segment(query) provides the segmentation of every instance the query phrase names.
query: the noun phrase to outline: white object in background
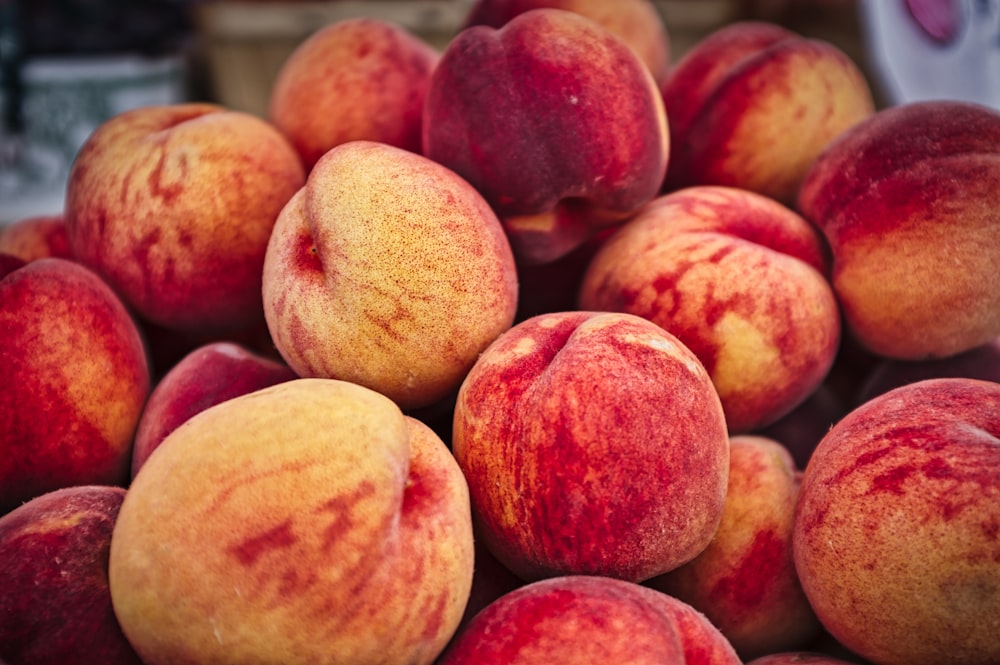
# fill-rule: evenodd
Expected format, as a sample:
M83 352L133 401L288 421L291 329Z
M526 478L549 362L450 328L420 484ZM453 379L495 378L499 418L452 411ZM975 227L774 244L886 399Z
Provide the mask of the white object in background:
M975 102L1000 109L1000 0L860 0L859 13L875 71L880 77L890 104L896 104L934 99L947 99Z
M112 115L140 106L184 101L186 93L186 69L183 57L175 56L151 59L135 56L102 56L81 58L39 58L26 61L22 71L23 89L22 110L24 127L23 136L7 136L0 127L0 151L5 156L0 162L0 225L30 216L62 213L68 173L76 153L93 130Z

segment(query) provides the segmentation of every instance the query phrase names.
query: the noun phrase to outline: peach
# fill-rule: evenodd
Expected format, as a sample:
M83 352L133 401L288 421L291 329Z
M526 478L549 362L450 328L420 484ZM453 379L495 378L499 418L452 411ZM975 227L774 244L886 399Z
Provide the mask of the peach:
M845 132L817 159L803 183L796 207L824 233L833 254L832 282L843 310L846 325L865 348L877 354L907 361L954 355L984 344L1000 334L1000 219L995 212L1000 206L1000 111L964 102L927 101L888 108Z
M76 262L58 258L42 258L30 262L0 278L0 410L0 514L42 493L72 485L91 484L124 485L127 481L133 435L150 389L149 371L140 331L119 298L97 274Z
M371 17L360 17L340 20L320 28L299 44L282 65L270 91L268 117L292 142L308 170L329 149L351 140L368 140L382 142L414 152L421 152L422 113L431 74L440 54L434 47L395 23Z
M964 378L940 378L908 384L867 401L839 421L817 447L803 475L793 537L794 560L804 592L827 631L843 646L878 665L987 664L1000 662L997 619L1000 612L1000 383Z
M570 575L533 582L503 595L481 611L457 637L437 665L456 665L460 663L489 663L493 665L577 665L581 663L629 663L635 665L660 665L666 663L716 665L739 665L740 660L724 637L702 615L670 596L634 583L600 576Z
M618 224L660 191L669 152L669 135L663 101L650 72L633 50L606 28L575 12L550 7L523 12L498 29L480 25L465 28L448 44L431 78L423 120L423 153L458 173L480 191L501 219L516 254L524 261L546 263L567 254L602 228Z
M793 203L801 180L817 156L841 133L875 112L871 88L856 64L836 46L825 41L807 38L773 23L748 21L729 24L700 39L673 67L661 90L670 122L671 157L664 184L666 192L694 185L724 185L757 192L789 205Z
M765 437L744 435L731 437L728 489L720 526L706 549L690 562L666 574L647 581L648 585L689 604L708 618L729 641L743 659L748 659L779 651L804 647L820 633L820 626L799 584L792 557L792 536L801 475L787 449L777 442Z
M265 662L320 665L339 663L429 664L435 660L456 629L469 596L473 562L473 543L468 492L463 476L444 443L420 422L403 414L391 400L367 388L344 381L305 378L289 381L240 396L203 410L167 436L136 475L121 508L111 541L109 576L112 601L122 629L146 665Z
M312 169L305 187L295 194L276 222L264 263L263 292L266 320L277 350L299 376L334 378L358 383L389 396L406 410L429 406L455 391L481 351L512 324L517 304L517 277L512 252L499 221L482 196L455 173L421 155L372 141L354 141L332 148Z
M59 489L38 496L0 517L0 639L0 662L37 665L143 665L123 634L112 608L107 569L112 531L126 491L119 487L87 485Z
M498 560L525 581L568 574L594 574L641 582L690 561L709 544L722 516L730 453L721 402L706 372L692 352L659 326L634 315L596 312L561 312L537 316L515 325L485 350L462 384L456 401L452 450L469 483L473 512L482 540Z
M0 253L5 253L20 257L27 262L38 258L49 257L72 259L64 217L60 215L46 215L19 219L5 226L0 226Z
M636 53L658 83L664 81L669 71L670 59L670 41L666 27L657 7L649 0L618 0L612 4L605 0L476 0L469 9L464 26L485 25L498 29L515 17L527 11L540 8L553 8L572 11L594 21L614 34L628 44Z
M583 277L578 300L582 309L626 312L646 318L671 332L696 354L709 373L724 405L729 433L747 432L778 420L807 398L822 382L834 362L840 338L840 319L836 297L825 275L827 267L822 238L808 222L792 210L763 195L728 187L701 185L664 195L649 203L600 247Z
M65 216L70 247L77 259L102 276L140 317L168 328L190 332L230 332L262 320L261 273L266 246L277 215L304 180L304 169L293 147L276 128L257 117L208 104L183 104L143 107L115 115L97 128L80 149L72 166L67 187Z
M172 431L196 414L225 400L298 377L287 365L256 353L242 345L230 342L212 342L195 349L185 356L161 378L151 392L138 422L134 440L131 462L131 472L133 477L149 456Z

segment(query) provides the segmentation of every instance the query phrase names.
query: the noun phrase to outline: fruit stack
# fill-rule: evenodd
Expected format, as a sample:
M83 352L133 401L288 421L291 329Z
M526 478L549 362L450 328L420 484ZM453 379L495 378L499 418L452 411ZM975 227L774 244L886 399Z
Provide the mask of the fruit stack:
M0 233L0 662L22 664L641 664L997 665L1000 655L1000 111L948 99L881 107L856 63L835 46L765 21L722 26L672 62L666 23L648 0L477 0L459 32L440 50L387 19L343 19L314 32L283 63L264 118L208 102L145 107L116 115L92 133L75 158L61 216L20 220Z

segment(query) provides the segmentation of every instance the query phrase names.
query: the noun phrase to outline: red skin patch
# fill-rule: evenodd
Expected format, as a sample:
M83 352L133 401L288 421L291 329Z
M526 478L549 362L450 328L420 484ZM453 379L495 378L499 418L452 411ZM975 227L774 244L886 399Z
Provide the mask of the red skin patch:
M34 663L40 665L83 665L100 662L110 665L140 665L140 661L122 633L113 611L107 577L108 555L113 527L125 493L125 489L102 486L79 486L45 493L0 517L0 618L0 660L11 663Z

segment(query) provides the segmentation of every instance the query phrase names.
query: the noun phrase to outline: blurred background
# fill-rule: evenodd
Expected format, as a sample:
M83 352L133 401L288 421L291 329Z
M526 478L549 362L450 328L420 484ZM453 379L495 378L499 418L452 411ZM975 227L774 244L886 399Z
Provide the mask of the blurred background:
M60 213L65 180L74 155L89 133L109 116L137 106L188 101L212 101L264 117L270 88L283 62L298 44L321 26L348 17L364 15L393 20L442 49L460 28L473 0L0 0L0 224L29 216ZM856 61L870 79L880 106L938 96L967 99L1000 107L1000 0L654 0L667 27L674 62L695 42L725 24L742 20L766 20L835 44Z

